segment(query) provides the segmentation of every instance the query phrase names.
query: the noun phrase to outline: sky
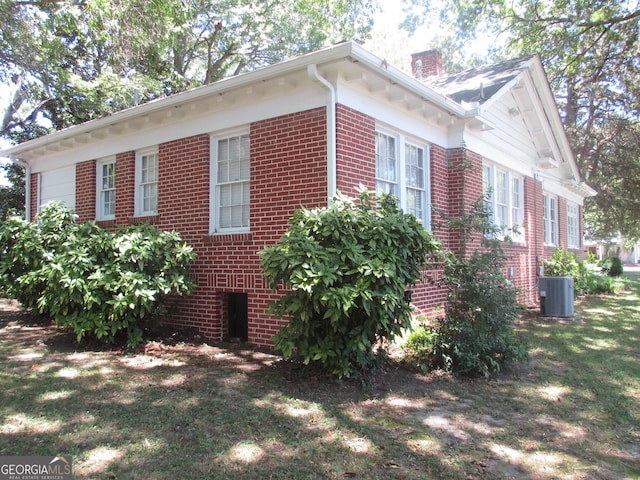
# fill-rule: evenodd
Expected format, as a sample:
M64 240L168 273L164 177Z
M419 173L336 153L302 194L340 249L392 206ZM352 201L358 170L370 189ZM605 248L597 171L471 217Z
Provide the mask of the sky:
M430 41L438 31L431 28L433 24L418 29L415 34L411 36L404 30L400 30L399 25L404 20L403 2L399 0L379 0L382 10L375 15L371 40L365 42L363 46L376 55L387 60L391 64L406 71L410 72L410 54L428 49ZM8 86L0 84L0 106L5 105L7 101ZM8 142L0 138L0 150L11 146ZM0 172L0 185L8 185L3 172ZM8 159L0 157L0 163L8 162Z

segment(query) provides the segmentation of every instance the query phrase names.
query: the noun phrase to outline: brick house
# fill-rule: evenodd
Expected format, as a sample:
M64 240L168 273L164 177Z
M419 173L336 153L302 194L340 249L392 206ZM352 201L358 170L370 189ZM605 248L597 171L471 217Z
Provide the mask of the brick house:
M267 314L267 305L275 299L261 273L257 251L279 240L295 207L326 206L337 190L354 197L359 183L372 190L395 192L403 208L421 218L429 230L435 209L454 214L489 188L497 225L519 226L521 233L508 248L511 258L508 274L522 291L521 300L533 306L537 301L537 276L541 262L558 246L582 253L582 207L584 198L594 192L581 181L540 60L535 56L452 75L442 75L441 58L433 50L412 55L413 76L398 70L356 44L348 42L258 70L135 107L12 147L0 153L27 167L27 212L32 220L43 203L60 199L76 211L80 221L94 220L105 226L149 221L162 229L176 229L194 248L198 256L193 271L198 287L194 295L184 301L172 322L196 328L214 340L240 336L255 345L268 345L283 323ZM428 312L444 303L444 291L422 283L414 288L413 303ZM440 229L436 233L451 249L457 246L451 233ZM462 162L472 162L473 170L456 168Z

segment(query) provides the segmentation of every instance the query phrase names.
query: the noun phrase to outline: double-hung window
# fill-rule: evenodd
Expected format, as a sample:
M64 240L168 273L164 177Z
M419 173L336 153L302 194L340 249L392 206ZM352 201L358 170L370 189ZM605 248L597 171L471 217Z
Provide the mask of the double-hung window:
M136 216L156 215L158 211L158 153L156 149L150 151L138 152L136 155L136 189L135 196Z
M212 137L212 167L214 188L212 190L212 204L213 206L211 231L216 232L238 232L249 231L250 223L250 137L248 133L241 133L223 137Z
M579 208L576 204L568 203L567 206L567 240L568 248L576 249L580 248L579 219Z
M405 211L413 215L418 219L422 219L425 225L429 225L426 221L427 217L427 177L425 153L425 148L408 143L405 143L404 147L405 151L405 170L406 206Z
M558 198L549 194L543 194L543 220L544 242L547 245L554 246L558 244Z
M483 193L487 210L495 225L501 228L503 235L507 235L517 242L524 242L523 224L524 220L524 191L522 178L508 171L500 169L493 165L483 164L482 177Z
M116 166L115 159L107 159L97 162L97 187L96 218L99 220L111 220L115 218L116 192L116 182L115 184Z
M376 162L376 194L388 193L397 197L403 210L421 220L426 229L430 229L430 201L428 149L426 145L421 142L409 138L404 135L377 131L376 136L375 154Z

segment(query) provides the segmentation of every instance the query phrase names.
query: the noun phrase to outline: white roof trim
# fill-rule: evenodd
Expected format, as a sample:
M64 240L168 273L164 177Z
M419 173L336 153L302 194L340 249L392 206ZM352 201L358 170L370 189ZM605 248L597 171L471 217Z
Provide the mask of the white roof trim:
M24 154L39 148L58 143L101 129L106 128L157 112L209 97L297 71L306 71L307 66L311 64L319 65L349 59L386 78L393 84L397 84L457 117L464 118L474 117L478 112L466 110L458 104L400 70L388 64L382 59L369 52L354 42L346 42L331 47L288 60L248 73L224 79L214 83L170 96L153 100L147 103L126 109L104 117L66 128L0 151L0 156L11 156L19 158Z

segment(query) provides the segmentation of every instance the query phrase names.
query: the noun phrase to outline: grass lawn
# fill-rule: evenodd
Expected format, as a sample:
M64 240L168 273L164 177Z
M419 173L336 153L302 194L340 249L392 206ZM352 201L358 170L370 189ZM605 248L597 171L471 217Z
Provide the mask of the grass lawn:
M67 335L36 321L4 301L0 306L0 455L73 455L75 478L110 479L318 479L322 478L405 479L640 479L640 273L619 294L578 300L575 313L583 319L551 320L525 314L517 327L529 344L530 362L511 366L495 379L461 379L441 374L418 375L390 365L379 377L375 390L363 392L357 382L313 376L279 361L278 357L233 345L210 345L172 340L150 343L138 354L75 348Z

